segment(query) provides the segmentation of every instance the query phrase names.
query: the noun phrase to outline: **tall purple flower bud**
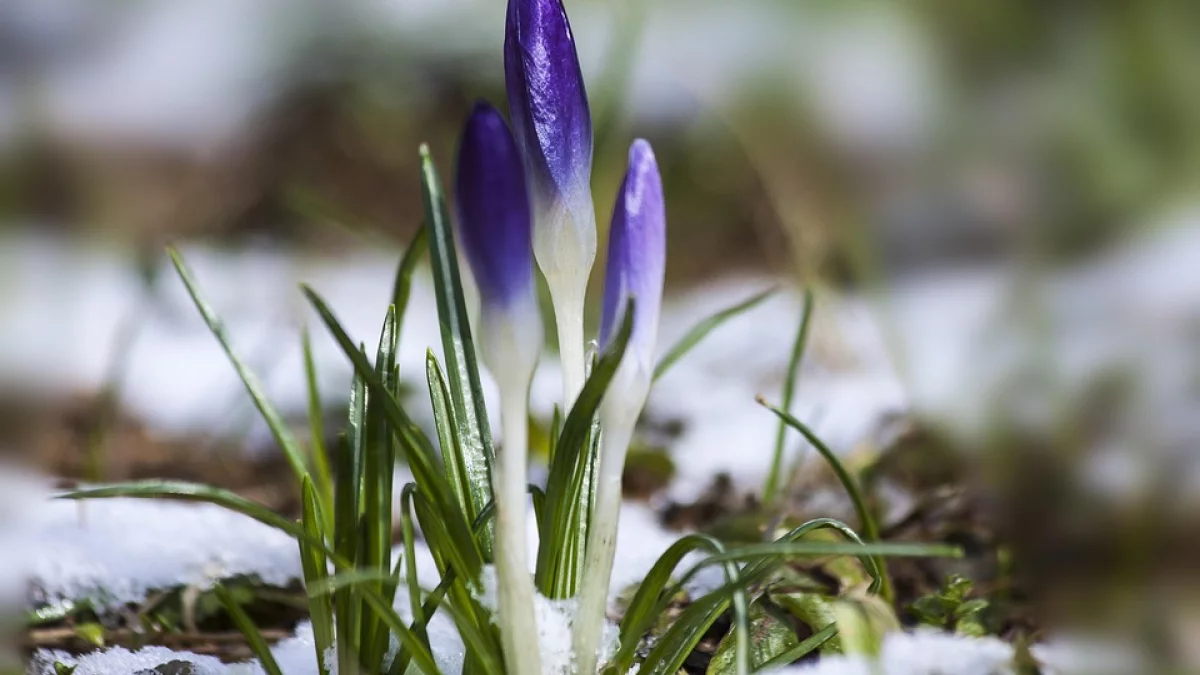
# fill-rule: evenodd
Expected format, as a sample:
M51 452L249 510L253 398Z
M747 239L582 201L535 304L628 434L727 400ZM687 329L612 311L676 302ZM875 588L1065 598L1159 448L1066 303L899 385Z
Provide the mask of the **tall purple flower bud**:
M484 331L490 333L482 343L489 368L515 365L500 363L511 358L513 349L521 353L520 366L532 369L541 345L541 324L537 304L531 244L531 214L520 153L501 114L487 102L476 104L466 124L459 148L455 200L462 245L478 287L482 306L481 319ZM490 345L506 353L488 355Z
M455 199L462 244L477 284L481 301L481 354L499 387L504 445L492 480L497 522L496 563L499 580L499 609L504 618L505 660L510 673L541 673L539 652L528 648L528 635L537 635L533 586L526 561L526 512L528 390L544 337L536 296L531 245L531 213L520 152L501 114L489 104L480 101L469 116L459 148Z
M565 378L564 389L565 405L569 406L582 386L584 367L582 318L584 297L596 250L595 218L590 183L593 149L592 123L574 40L562 0L509 0L504 51L506 83L515 137L522 150L530 186L534 215L533 249L554 301Z
M661 180L653 151L648 141L638 139L632 145L629 155L629 166L618 194L611 224L600 333L601 343L605 347L619 327L628 298L635 299L632 333L623 363L635 368L647 387L652 373L661 302L665 263L665 210Z
M621 496L621 474L634 427L647 398L652 379L665 266L665 211L661 180L652 149L645 140L634 141L629 154L629 166L617 196L611 223L600 341L606 346L616 333L632 297L632 332L623 359L603 399L600 416L602 436L593 525L590 530L585 568L573 642L579 672L595 672L595 659L605 613L608 583L611 575Z

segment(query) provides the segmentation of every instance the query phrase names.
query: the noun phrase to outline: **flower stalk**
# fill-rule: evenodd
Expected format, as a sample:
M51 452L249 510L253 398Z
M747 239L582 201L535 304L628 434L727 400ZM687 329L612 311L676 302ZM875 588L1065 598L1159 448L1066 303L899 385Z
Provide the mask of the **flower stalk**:
M630 148L629 165L614 208L610 235L600 342L607 345L632 300L633 326L626 352L602 403L600 413L602 436L596 487L596 502L589 530L587 551L573 641L579 674L595 672L606 607L620 513L622 472L633 431L647 398L652 379L665 264L665 211L661 180L652 148L646 141L638 139Z
M500 393L502 431L504 441L492 479L497 533L494 559L498 578L498 605L507 671L514 673L541 673L540 657L536 639L538 628L534 611L534 588L527 561L526 522L526 491L528 446L528 390L540 353L543 334L534 285L529 202L519 150L500 113L486 103L478 103L468 119L459 148L456 205L464 249L480 290L482 342L481 357L497 382Z
M530 189L534 218L533 251L548 286L554 308L563 371L563 410L570 410L586 379L583 322L586 289L596 253L595 215L590 185L593 151L593 131L589 106L570 24L561 0L509 0L504 48L506 85L515 138L522 151Z

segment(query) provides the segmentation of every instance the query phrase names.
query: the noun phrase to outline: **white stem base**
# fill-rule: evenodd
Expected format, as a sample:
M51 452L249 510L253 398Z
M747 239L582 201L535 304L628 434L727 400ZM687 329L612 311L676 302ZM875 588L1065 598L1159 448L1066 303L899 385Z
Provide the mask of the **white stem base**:
M611 573L613 565L622 493L622 474L625 456L632 435L633 425L611 425L603 430L595 509L589 532L587 551L573 638L573 647L577 668L576 675L591 675L596 672L599 659L598 649L603 632Z
M504 442L493 483L497 529L495 556L498 584L498 607L506 668L509 673L539 675L541 671L537 624L534 605L535 592L527 561L526 523L527 391L514 389L503 394L501 408Z
M584 385L586 377L586 361L584 345L584 329L583 322L584 292L578 292L573 288L560 290L558 294L552 293L558 341L558 346L563 374L563 403L562 414L566 417Z

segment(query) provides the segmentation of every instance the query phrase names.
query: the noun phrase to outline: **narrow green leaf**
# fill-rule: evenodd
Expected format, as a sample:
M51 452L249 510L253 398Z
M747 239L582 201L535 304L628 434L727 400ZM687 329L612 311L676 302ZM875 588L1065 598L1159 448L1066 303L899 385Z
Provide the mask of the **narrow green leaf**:
M275 440L284 453L298 480L308 474L303 453L282 418L268 400L259 380L233 350L224 325L208 303L200 294L198 287L190 270L177 250L168 247L168 254L195 305L208 327L219 343L232 364L259 412L268 426Z
M631 302L625 312L621 325L606 351L601 355L567 417L557 442L547 482L544 529L541 533L535 577L536 586L547 597L561 599L574 596L577 591L579 567L584 558L582 548L587 542L577 537L581 520L588 511L590 497L585 488L585 477L591 466L591 457L594 453L593 435L595 414L624 354L631 333L634 310Z
M358 549L360 540L359 521L363 465L366 452L366 417L367 393L365 381L357 373L353 381L350 395L345 449L338 455L338 467L336 476L334 541L336 551L353 565L359 565ZM334 595L334 604L336 609L337 653L339 672L354 672L360 667L358 639L362 616L362 605L355 588L345 588Z
M464 513L469 515L474 508L470 479L465 469L463 452L456 415L452 406L449 389L439 363L431 350L427 350L427 380L432 406L435 428L442 454L446 477Z
M282 531L297 539L321 548L334 560L335 564L344 565L345 561L333 554L322 539L313 537L300 525L271 511L268 507L240 496L230 491L204 485L179 481L148 480L126 483L115 483L59 494L57 498L75 500L116 498L162 499L210 503L240 513L266 525Z
M710 554L724 552L724 546L716 538L703 534L689 534L679 539L662 554L640 584L631 601L620 624L620 648L612 660L620 673L628 670L631 665L641 638L664 612L671 600L698 569L696 568L678 583L668 587L675 570L686 555L696 551L704 551ZM740 573L735 565L729 564L724 567L727 584L735 583ZM746 627L743 596L739 603L741 611L737 621L744 635Z
M760 303L777 290L773 288L759 293L736 305L725 309L701 321L663 355L656 367L653 376L654 380L661 378L673 365L690 351L713 330L729 320L747 311Z
M394 463L392 456L392 436L389 424L375 396L368 395L367 402L366 452L364 460L362 521L364 538L361 542L364 555L359 566L386 569L390 566L392 507L391 492ZM393 388L397 331L395 308L389 305L380 336L375 365L375 374L389 391ZM387 646L386 637L380 620L369 613L364 613L360 627L361 660L365 665L381 664ZM388 594L383 583L375 583L370 590L384 597Z
M809 287L804 294L804 304L800 325L794 342L786 372L782 396L782 410L791 411L799 368L806 348L814 303L813 291ZM787 426L784 421L780 420L776 436L771 466L765 483L763 500L766 505L772 505L780 488L782 464Z
M219 584L213 587L215 594L227 611L235 624L246 639L249 647L258 659L264 671L269 675L282 675L282 672L263 636L229 591Z
M466 474L471 493L471 508L467 513L468 522L474 518L490 496L491 485L490 468L494 460L492 437L484 404L475 352L459 270L453 231L448 216L441 184L427 146L422 145L420 151L424 208L430 234L430 256L443 348L449 379L449 389L459 428L462 470ZM486 530L482 547L486 558L490 558L491 538Z
M703 564L713 564L723 562L743 562L764 559L785 559L795 557L806 557L836 555L868 555L880 557L935 557L956 558L962 555L961 549L951 545L896 542L855 544L851 543L819 542L773 542L772 543L745 545L709 557Z
M343 572L329 578L325 584L313 591L319 594L332 593L344 588L358 587L359 594L365 604L369 606L396 637L404 649L410 654L415 666L427 675L436 675L441 673L434 660L430 650L403 621L391 606L377 593L371 586L391 577L386 570L370 569Z
M417 482L435 504L438 517L459 545L466 544L465 549L455 549L462 559L455 563L469 578L476 579L482 566L482 554L477 547L468 522L457 504L452 491L436 460L433 448L419 427L409 418L394 396L376 374L361 350L356 348L324 301L311 289L304 287L304 292L354 366L356 372L368 386L373 402L380 405L400 443Z
M328 519L324 526L325 531L332 532L334 527L334 493L333 480L326 447L322 404L318 384L310 333L306 325L302 332L302 346L306 379L308 412L311 434L311 444L310 453L322 511Z
M311 623L313 628L314 644L317 662L321 675L327 675L328 671L325 665L325 653L334 642L334 619L332 599L326 594L319 597L309 596L308 604ZM324 522L319 500L310 480L305 479L302 484L302 526L311 537L325 539L320 529ZM321 549L299 541L303 572L306 587L321 583L328 577L327 557Z
M402 256L395 276L392 294L392 304L395 308L397 319L397 335L401 334L409 300L411 296L412 278L421 258L428 249L428 231L423 224L416 232Z
M729 607L731 597L709 594L695 601L684 610L676 621L658 641L642 663L638 672L650 675L674 675L680 671L684 661L704 636L712 625Z
M758 402L776 415L785 423L800 432L828 463L851 499L864 534L864 538L869 542L878 542L880 538L879 529L876 520L868 507L856 480L852 477L835 453L807 426L789 413L773 406L759 396ZM888 600L892 599L891 584L886 571L886 566L879 562L877 566L882 573L880 593Z

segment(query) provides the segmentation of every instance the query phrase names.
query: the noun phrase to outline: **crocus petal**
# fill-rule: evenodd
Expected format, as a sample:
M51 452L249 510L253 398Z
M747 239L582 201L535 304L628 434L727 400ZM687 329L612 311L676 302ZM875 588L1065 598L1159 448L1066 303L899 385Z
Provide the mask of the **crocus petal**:
M509 0L505 41L505 66L507 91L516 140L524 151L535 205L539 209L582 209L583 193L589 194L585 202L590 209L590 178L593 150L593 133L588 103L571 28L561 0Z
M601 326L601 344L606 345L619 326L627 300L631 297L635 300L632 333L625 360L635 360L638 368L648 374L652 367L660 311L665 264L665 210L661 179L652 148L647 141L639 139L634 142L629 152L629 166L618 193L611 224Z
M531 243L531 214L520 153L501 114L487 102L476 103L467 121L459 147L455 199L462 245L476 281L484 307L504 308L529 299L535 291Z

